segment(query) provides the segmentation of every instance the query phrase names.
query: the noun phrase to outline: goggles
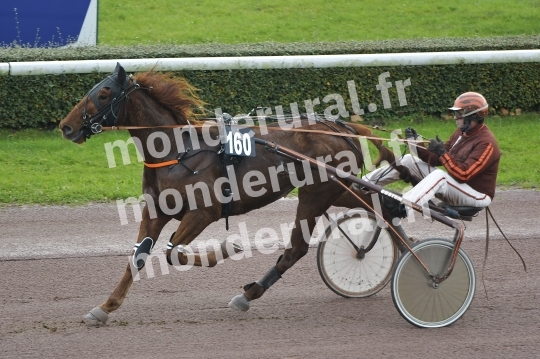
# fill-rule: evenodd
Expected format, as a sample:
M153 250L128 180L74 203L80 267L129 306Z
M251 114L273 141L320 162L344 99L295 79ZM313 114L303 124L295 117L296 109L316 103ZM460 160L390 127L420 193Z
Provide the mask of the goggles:
M454 107L449 108L449 110L453 111L455 120L456 119L460 119L466 117L484 110L488 108L488 107L487 103L486 105L475 110L471 111L467 113L463 113L464 111L462 108Z
M460 110L454 110L453 113L454 119L457 120L462 119L464 118L463 113L464 115L464 111Z

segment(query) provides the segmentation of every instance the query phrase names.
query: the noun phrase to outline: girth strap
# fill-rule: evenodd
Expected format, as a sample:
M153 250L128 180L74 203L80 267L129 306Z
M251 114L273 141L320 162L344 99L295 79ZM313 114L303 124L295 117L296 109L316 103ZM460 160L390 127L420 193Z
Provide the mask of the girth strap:
M225 151L221 151L219 155L222 163L223 173L227 179L224 183L223 196L228 197L232 196L232 191L230 186L227 168L227 162L232 163L229 155L225 154ZM222 207L221 218L225 218L226 230L229 231L229 221L230 209L232 200L226 203L222 203Z

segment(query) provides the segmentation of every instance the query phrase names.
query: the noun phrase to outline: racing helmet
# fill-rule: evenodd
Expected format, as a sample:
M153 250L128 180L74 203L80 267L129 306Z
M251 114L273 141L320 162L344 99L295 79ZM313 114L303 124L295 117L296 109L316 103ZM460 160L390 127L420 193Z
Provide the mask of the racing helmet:
M461 117L465 118L471 115L476 114L476 118L481 121L487 116L488 112L488 104L485 98L481 94L474 92L467 92L460 95L455 101L453 106L448 109L452 111L457 111L460 113Z

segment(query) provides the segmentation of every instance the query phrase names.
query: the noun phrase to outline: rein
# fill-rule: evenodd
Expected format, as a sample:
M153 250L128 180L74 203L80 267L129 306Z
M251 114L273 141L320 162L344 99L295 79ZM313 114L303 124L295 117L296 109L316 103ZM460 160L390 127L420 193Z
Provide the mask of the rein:
M362 138L386 141L413 142L422 143L426 142L416 140L408 141L400 139L392 139L370 136L363 136L356 134L344 133L338 132L333 127L328 126L336 132L325 131L321 130L311 130L292 128L285 131L328 135L342 137L350 144L348 138ZM186 126L193 128L202 128L206 126L202 125L193 125L190 124L186 125L174 125L152 126L118 126L100 127L101 131L131 130L150 129L167 129L182 128ZM144 165L149 168L160 168L178 164L184 159L190 158L195 155L183 158L188 153L186 152L173 160L153 164L144 162ZM237 127L249 128L254 127L251 125L242 125L236 124ZM276 130L281 130L283 129L270 126L267 126L267 129ZM224 150L221 149L217 154L219 154ZM216 127L220 125L216 123ZM194 173L198 171L191 171ZM357 148L354 145L353 148Z
M292 128L287 130L293 132L307 133L327 135L335 136L344 138L348 142L348 138L362 138L386 141L393 141L408 142L400 139L392 139L370 136L363 136L356 134L343 133L318 130L309 130ZM186 126L190 126L192 128L203 128L204 125L165 125L163 126L118 126L100 127L101 131L129 130L150 129L166 129L181 128ZM184 158L187 152L173 160L152 164L144 162L144 165L149 168L160 168L178 164L184 159L190 158L191 156ZM247 128L254 127L250 125L235 125L240 127ZM268 126L267 128L273 130L283 130L280 128L272 127ZM415 141L408 141L422 143L425 141ZM222 149L216 154L219 154L224 150ZM195 173L197 171L191 171Z
M309 130L293 128L284 131L319 134L343 137L358 138L358 137L377 140L386 141L410 142L413 143L425 143L428 141L414 140L390 139L381 137L369 136L364 136L356 134L343 133L326 131L320 130ZM149 129L157 129L161 128L166 129L181 128L187 126L194 128L202 128L206 126L202 125L165 125L163 126L115 126L101 127L102 131L130 130ZM255 127L250 125L237 125L235 126L246 128ZM283 130L280 128L278 128L267 126L267 129L276 130Z

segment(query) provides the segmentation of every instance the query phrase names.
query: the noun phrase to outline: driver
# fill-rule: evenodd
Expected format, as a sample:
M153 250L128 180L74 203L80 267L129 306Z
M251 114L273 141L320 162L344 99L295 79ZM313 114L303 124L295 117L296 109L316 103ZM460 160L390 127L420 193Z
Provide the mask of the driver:
M401 173L389 165L380 168L366 175L362 178L382 186L400 179L410 179L411 175L421 180L413 189L404 194L402 198L426 207L428 201L436 197L453 206L488 207L494 197L499 161L501 153L495 137L488 127L483 123L488 113L488 104L486 100L481 94L474 92L467 92L460 95L449 110L453 111L456 122L457 128L448 141L443 143L438 136L431 140L427 148L410 144L413 154L416 147L418 158L407 153L401 160L402 169ZM415 140L419 137L416 131L408 127L405 131L405 137L409 140ZM434 167L443 165L446 171Z

